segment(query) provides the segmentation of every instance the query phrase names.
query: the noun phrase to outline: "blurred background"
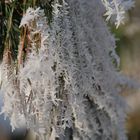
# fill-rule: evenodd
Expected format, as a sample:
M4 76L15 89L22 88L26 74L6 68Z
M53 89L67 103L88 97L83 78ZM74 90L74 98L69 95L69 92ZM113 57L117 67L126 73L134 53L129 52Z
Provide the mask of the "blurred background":
M139 81L140 83L140 0L136 0L135 7L127 13L126 17L126 24L119 27L120 28L116 30L115 28L112 29L117 39L117 47L118 45L117 51L119 55L121 58L121 69L124 74L127 75L135 80ZM140 90L126 90L123 94L129 106L129 110L126 123L127 134L129 138L129 140L140 140Z

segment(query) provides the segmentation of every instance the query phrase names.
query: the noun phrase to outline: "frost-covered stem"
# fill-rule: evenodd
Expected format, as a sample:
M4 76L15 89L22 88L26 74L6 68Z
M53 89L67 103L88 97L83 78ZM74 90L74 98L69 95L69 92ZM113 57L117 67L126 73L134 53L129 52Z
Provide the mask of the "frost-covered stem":
M20 64L21 66L23 62L23 50L25 46L23 45L25 45L25 41L27 32L27 27L23 28L23 37L21 36L19 44L18 55L18 69L20 68Z

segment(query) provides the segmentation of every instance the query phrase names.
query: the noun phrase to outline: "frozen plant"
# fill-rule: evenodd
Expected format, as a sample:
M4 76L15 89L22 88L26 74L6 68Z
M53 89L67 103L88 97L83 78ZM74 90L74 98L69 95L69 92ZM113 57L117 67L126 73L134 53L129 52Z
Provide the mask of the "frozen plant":
M26 55L23 57L23 50L25 38L20 40L18 58L18 69L13 61L8 62L10 59L8 53L10 51L5 51L3 61L1 66L2 76L2 83L1 90L4 95L4 105L2 111L5 115L5 116L10 118L11 124L13 129L21 127L21 124L34 131L38 135L41 140L55 140L56 138L60 140L114 140L126 140L124 124L125 120L125 104L123 100L119 95L120 87L121 75L118 71L119 62L119 58L115 52L115 39L110 33L108 28L105 23L103 17L104 12L102 2L106 6L108 19L112 15L116 17L116 24L117 26L122 22L125 10L129 8L132 3L128 0L105 0L101 1L97 0L59 0L55 0L51 3L52 9L52 18L50 24L45 14L44 10L40 8L33 8L29 7L23 17L19 26L21 30L25 31L24 36L27 37L26 44Z

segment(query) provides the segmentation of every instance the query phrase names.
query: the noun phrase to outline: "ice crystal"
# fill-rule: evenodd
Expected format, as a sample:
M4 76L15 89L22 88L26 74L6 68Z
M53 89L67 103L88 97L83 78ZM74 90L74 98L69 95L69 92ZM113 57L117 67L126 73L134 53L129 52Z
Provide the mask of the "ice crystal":
M103 3L106 9L106 11L105 15L107 16L107 20L109 20L111 17L115 19L115 22L117 29L118 27L121 23L124 23L125 14L127 10L128 10L132 7L134 6L134 1L132 0L102 0Z

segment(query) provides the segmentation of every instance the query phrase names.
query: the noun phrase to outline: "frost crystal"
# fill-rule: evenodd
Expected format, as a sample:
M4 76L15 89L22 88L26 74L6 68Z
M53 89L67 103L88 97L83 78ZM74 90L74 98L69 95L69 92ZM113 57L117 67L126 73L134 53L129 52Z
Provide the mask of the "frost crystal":
M107 16L107 20L109 20L112 16L113 20L115 17L115 24L118 29L118 27L119 25L124 22L125 14L126 11L130 9L130 8L134 6L134 1L130 0L102 0L103 3L106 9L106 11L105 15Z
M31 22L36 19L39 15L38 14L40 8L38 8L35 10L32 8L28 8L27 12L26 13L23 17L22 19L19 27L26 25L30 24L28 23Z

